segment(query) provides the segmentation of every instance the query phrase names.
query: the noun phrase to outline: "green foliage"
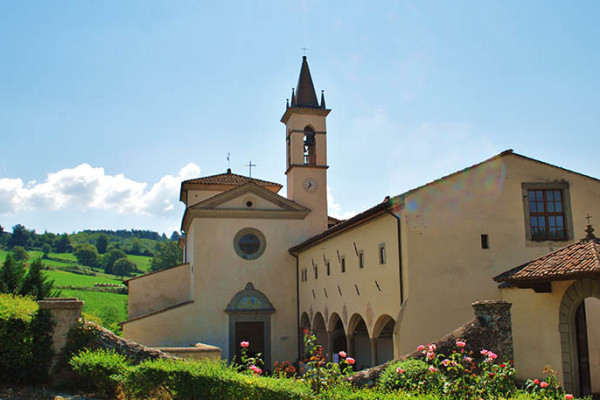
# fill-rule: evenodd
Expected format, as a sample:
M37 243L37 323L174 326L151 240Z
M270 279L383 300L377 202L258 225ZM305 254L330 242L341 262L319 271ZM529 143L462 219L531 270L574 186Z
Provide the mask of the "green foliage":
M38 300L40 300L46 297L56 297L61 293L53 291L54 280L48 280L46 276L42 271L44 268L41 259L37 258L31 265L23 281L21 288L21 295L29 295Z
M126 258L127 256L125 252L119 249L112 249L103 256L103 268L105 273L112 274L114 265L117 260L121 258Z
M395 362L391 363L379 376L378 385L384 389L389 390L405 389L404 390L418 389L418 384L426 374L429 368L428 364L423 361L414 359L407 359L409 360ZM402 374L398 373L399 369L404 372Z
M155 360L141 363L128 374L125 381L125 390L134 398L157 398L161 393L166 398L194 398L210 400L230 399L234 400L239 399L276 400L309 399L313 398L308 388L304 385L293 380L272 378L238 373L236 368L226 365L220 361L183 361Z
M43 257L44 259L48 258L49 255L52 250L52 249L49 243L44 243L42 247Z
M58 253L68 253L72 251L73 247L70 239L68 234L64 233L65 234L60 235L56 241L55 239L54 245L55 251Z
M65 289L61 289L61 296L66 297L76 297L85 302L82 311L101 318L103 322L104 327L118 334L122 331L118 323L127 320L127 294L121 294Z
M29 258L29 254L25 248L21 246L14 246L12 250L12 256L15 261L20 262L26 262Z
M84 244L76 246L74 253L79 263L85 266L91 267L95 267L98 262L98 253L95 247L89 244Z
M130 364L126 357L111 350L102 349L94 351L87 349L74 356L68 363L77 374L91 389L95 389L98 394L114 397L119 383L121 382L130 368Z
M108 239L106 235L104 234L100 234L97 239L96 242L96 247L98 254L102 254L106 253L108 246Z
M32 232L27 230L23 225L19 224L12 227L12 234L10 238L7 243L9 248L13 248L15 246L19 246L27 248L31 245L31 240ZM32 234L35 235L35 233Z
M126 258L121 258L116 260L113 266L113 272L114 274L122 277L126 276L130 276L132 272L136 269L136 264L132 261Z
M16 294L19 293L22 281L24 271L22 265L14 261L11 255L7 255L7 256L3 266L0 270L0 292Z
M51 333L53 329L48 312L39 310L37 304L29 298L4 294L0 294L0 382L7 383L30 383L43 382L47 379L48 371L53 355L51 349Z
M540 399L549 399L560 400L565 399L565 394L564 390L561 386L555 371L554 371L550 365L547 365L544 370L544 374L546 378L540 381L539 379L527 379L525 390Z
M151 263L151 267L152 271L156 271L173 267L182 263L182 252L177 243L178 242L168 242L159 244L157 251L154 256Z

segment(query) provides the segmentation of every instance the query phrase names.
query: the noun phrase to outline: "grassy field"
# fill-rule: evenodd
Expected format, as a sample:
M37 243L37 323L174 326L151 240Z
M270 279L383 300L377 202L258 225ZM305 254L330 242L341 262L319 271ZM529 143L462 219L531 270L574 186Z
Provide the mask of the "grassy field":
M145 272L150 272L151 263L152 257L146 256L132 255L128 255L127 258L132 261L137 265L139 269Z
M93 287L95 283L101 283L122 284L121 279L109 278L110 275L102 274L105 276L95 276L81 275L59 270L43 271L49 279L54 279L56 287L65 286Z
M102 292L94 292L79 290L62 289L61 292L61 297L76 297L84 301L83 312L95 315L102 319L104 326L109 327L113 324L127 320L127 295L123 294L119 294Z

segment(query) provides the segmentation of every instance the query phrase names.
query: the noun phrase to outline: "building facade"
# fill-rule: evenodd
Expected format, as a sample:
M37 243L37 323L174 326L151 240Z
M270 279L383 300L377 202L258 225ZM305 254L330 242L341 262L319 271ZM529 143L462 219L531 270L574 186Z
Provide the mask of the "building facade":
M282 118L285 130L287 197L280 196L281 185L239 175L231 172L182 182L181 199L187 206L182 221L184 265L129 280L129 319L123 325L124 336L150 346L188 345L201 342L220 347L228 359L237 355L239 341L249 340L251 353L263 353L267 367L275 360L295 360L302 353L300 333L303 328L312 328L331 360L342 349L355 356L358 366L372 366L413 351L417 345L433 341L472 318L471 303L481 300L512 299L510 290L500 288L492 278L510 269L578 240L584 233L586 214L600 215L600 180L514 153L510 150L468 168L384 201L346 221L337 221L327 216L327 110L323 94L319 102L305 56L298 83ZM547 360L562 374L555 356L533 356L524 344L534 335L515 304L515 363L520 376L539 376ZM600 318L590 310L589 326L600 324ZM558 326L548 325L548 331L558 333Z

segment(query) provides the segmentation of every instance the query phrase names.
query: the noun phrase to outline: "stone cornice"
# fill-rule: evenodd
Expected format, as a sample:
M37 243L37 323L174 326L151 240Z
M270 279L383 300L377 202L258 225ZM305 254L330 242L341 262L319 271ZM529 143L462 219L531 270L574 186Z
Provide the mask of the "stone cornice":
M326 116L331 112L331 109L327 109L307 107L300 107L296 106L287 108L284 114L281 119L281 122L285 124L288 121L292 114L296 113L301 114L308 114Z

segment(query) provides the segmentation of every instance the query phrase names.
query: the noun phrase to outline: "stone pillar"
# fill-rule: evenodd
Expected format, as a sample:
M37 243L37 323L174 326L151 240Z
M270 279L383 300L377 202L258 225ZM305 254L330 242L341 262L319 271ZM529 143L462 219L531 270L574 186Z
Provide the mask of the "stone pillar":
M477 302L472 304L476 316L482 324L492 331L495 337L494 341L495 345L488 349L499 355L498 356L502 359L514 360L511 316L510 309L512 304L508 302L500 300L490 300Z
M354 340L353 335L348 335L346 336L347 348L347 354L352 357L355 358L354 349Z
M70 330L77 322L81 316L81 312L84 302L75 298L46 298L37 302L41 310L49 310L53 324L54 322L54 330L52 336L52 346L55 356L58 356L66 343L67 335Z
M370 338L371 354L372 361L371 359L371 361L373 366L379 365L378 358L378 338Z

